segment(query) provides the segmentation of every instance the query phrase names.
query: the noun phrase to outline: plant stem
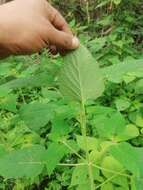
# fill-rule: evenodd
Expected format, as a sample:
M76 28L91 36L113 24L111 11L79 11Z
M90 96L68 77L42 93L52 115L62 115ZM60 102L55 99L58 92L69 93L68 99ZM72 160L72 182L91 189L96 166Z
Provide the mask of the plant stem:
M70 150L78 157L84 161L85 159L75 150L68 144L64 141L61 141L61 143L62 143Z
M90 22L90 17L89 8L89 4L88 0L86 2L86 9L87 19L87 23L89 26Z
M84 102L82 100L81 104L80 115L80 119L81 129L82 135L84 139L86 152L86 159L88 163L88 170L90 182L90 186L91 190L94 190L94 181L92 169L92 163L90 161L89 156L88 145L86 133L86 115Z
M73 166L77 167L75 166L81 166L88 165L86 163L82 163L74 164L60 163L60 164L57 165L60 166L64 166L71 167L69 166L73 167L71 166L75 167Z

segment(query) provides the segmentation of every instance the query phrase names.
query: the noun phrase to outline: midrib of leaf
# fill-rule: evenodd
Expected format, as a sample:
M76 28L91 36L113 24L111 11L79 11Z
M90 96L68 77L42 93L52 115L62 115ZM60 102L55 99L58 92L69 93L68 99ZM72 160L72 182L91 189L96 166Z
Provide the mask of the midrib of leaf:
M84 104L83 89L82 89L82 83L81 83L82 81L81 81L81 75L80 76L79 65L77 64L77 67L75 67L77 69L78 78L79 78L79 89L81 93L80 93L80 97L81 97L81 103ZM78 63L78 61L76 60L76 63ZM77 58L76 58L77 59Z
M20 161L19 160L18 164L23 165L27 164L32 165L42 165L47 163L43 161L44 162L36 161L38 162L34 161L26 161L28 162L24 161L26 162Z

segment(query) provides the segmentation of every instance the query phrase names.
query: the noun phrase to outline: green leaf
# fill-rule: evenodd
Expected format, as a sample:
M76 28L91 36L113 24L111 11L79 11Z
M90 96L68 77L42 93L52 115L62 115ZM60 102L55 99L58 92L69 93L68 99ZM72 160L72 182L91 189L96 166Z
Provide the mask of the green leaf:
M96 6L96 9L104 6L109 3L109 0L105 0L103 1Z
M27 104L23 105L22 106L19 112L21 119L25 122L27 126L33 130L37 131L37 132L43 127L52 119L53 115L53 109L50 104L46 104L38 102L34 102L36 103Z
M137 178L135 178L134 175L131 179L131 184L130 182L131 186L131 190L142 190L143 184L143 179Z
M90 137L86 137L87 143L87 148L90 152L90 150L94 150L97 149L98 145L98 140L96 138ZM86 150L86 143L84 137L82 136L77 135L76 137L77 141L77 142L79 146L82 150Z
M61 138L67 135L68 135L68 134L71 130L71 126L63 119L59 117L57 117L53 119L52 122L52 129L49 135L48 135L50 138L51 139L54 141L57 140L61 140Z
M114 187L112 183L109 182L107 183L102 186L101 185L101 190L114 190Z
M113 2L115 5L119 5L120 4L122 0L113 0Z
M57 165L60 161L68 152L68 151L65 145L64 145L57 143L51 143L48 148L46 152L46 156L45 158L47 171L49 176L50 176L56 167Z
M96 38L88 43L89 49L90 47L91 52L95 53L102 49L105 45L107 40L107 38L106 37L102 37L100 38Z
M36 76L31 76L24 78L25 77L21 78L15 79L2 85L0 85L0 89L6 88L13 89L21 88L30 87L37 87L46 85L51 86L53 85L50 82L49 84L49 79L50 77L48 72L42 72L40 73L34 75Z
M103 160L101 164L102 167L116 172L122 172L124 168L123 167L120 163L120 162L115 159L114 157L110 156L106 156ZM109 178L114 175L113 173L102 170L102 174L107 178Z
M3 97L0 97L0 109L3 109L8 111L15 112L13 113L17 112L17 107L16 109L17 101L16 103L17 97L17 96L13 94L9 94Z
M90 183L88 182L85 184L79 184L76 189L77 190L91 190L90 185Z
M31 177L35 177L41 173L43 169L44 166L43 161L45 153L45 149L41 146L37 145L33 145L32 147L26 148L20 150L16 150L7 154L0 159L0 175L4 177L10 178L14 178L27 177L27 178Z
M91 105L93 106L88 106L86 109L87 113L93 115L95 118L99 116L100 115L105 115L105 116L109 114L109 115L115 112L116 110L112 108L108 107L100 106L95 106Z
M139 136L140 132L139 134L139 130L135 125L131 124L128 124L125 128L125 130L117 135L115 139L117 142L126 141L130 139L132 139L138 136Z
M119 111L123 111L127 109L128 107L129 109L130 103L127 99L117 99L115 102L117 110Z
M83 165L84 166L76 166L73 171L71 182L71 186L73 186L81 184L88 184L88 167Z
M4 146L5 145L0 144L0 160L7 152Z
M98 21L95 23L98 25L100 25L104 27L112 24L113 19L112 15L107 15L103 17Z
M139 80L138 80L135 85L134 87L136 95L137 94L143 94L143 79Z
M11 74L12 67L11 63L0 63L0 76L2 76L6 77Z
M128 170L134 174L134 175L139 176L139 167L137 162L138 158L138 157L134 148L128 143L118 143L120 144L116 144L110 147L110 150L109 150L112 156L117 160Z
M129 114L129 119L135 124L139 127L143 128L143 116L141 112L139 111L135 112L133 112Z
M124 118L121 114L122 113L117 112L113 112L113 113L102 115L98 115L93 119L92 124L92 125L96 127L97 131L100 136L101 137L109 139L113 139L125 130L126 122Z
M137 77L142 77L143 75L143 60L141 59L137 60L134 60L128 61L121 63L106 67L102 69L102 72L106 79L112 82L117 83L122 83L120 82L124 81L124 77L128 75L130 75L130 77L134 76L133 80L134 79Z
M135 148L136 154L138 158L136 161L138 165L140 172L140 176L143 181L143 148ZM139 179L138 178L138 180L139 180ZM143 183L143 182L142 181L142 183Z
M77 50L73 51L65 56L64 59L65 64L63 66L60 73L59 79L60 89L61 93L71 99L79 102L83 101L84 102L89 99L95 99L102 95L102 94L104 90L104 85L103 78L99 69L98 65L90 53L85 47L81 45Z
M89 178L88 171L88 166L86 165L81 165L74 167L74 168L72 176L71 185L72 186L78 185L79 186L75 189L83 190L82 189L88 190L88 189L90 190ZM95 168L92 168L93 176L94 179L98 181L100 177L100 181L101 180L100 173L99 169Z

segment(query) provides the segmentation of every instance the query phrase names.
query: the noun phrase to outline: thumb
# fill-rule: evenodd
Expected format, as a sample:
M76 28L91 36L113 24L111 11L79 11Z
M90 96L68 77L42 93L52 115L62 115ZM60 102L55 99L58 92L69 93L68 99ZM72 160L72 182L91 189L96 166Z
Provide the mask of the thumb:
M58 30L53 27L53 29L51 33L53 34L49 35L49 39L50 43L56 45L58 47L65 49L74 49L78 48L80 43L79 42L78 38L73 36L74 35L69 34L65 32L61 31Z

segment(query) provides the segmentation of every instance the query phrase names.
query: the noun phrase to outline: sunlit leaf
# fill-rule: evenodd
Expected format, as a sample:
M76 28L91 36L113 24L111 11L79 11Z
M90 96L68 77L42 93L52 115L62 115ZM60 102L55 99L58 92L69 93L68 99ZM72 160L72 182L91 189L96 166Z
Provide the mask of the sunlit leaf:
M64 59L65 64L63 66L60 73L59 80L60 86L60 90L62 94L68 97L73 100L80 102L82 101L84 102L88 99L95 99L102 95L102 94L104 90L104 85L103 78L99 69L98 65L90 53L85 47L81 45L78 50L73 51L65 56Z

